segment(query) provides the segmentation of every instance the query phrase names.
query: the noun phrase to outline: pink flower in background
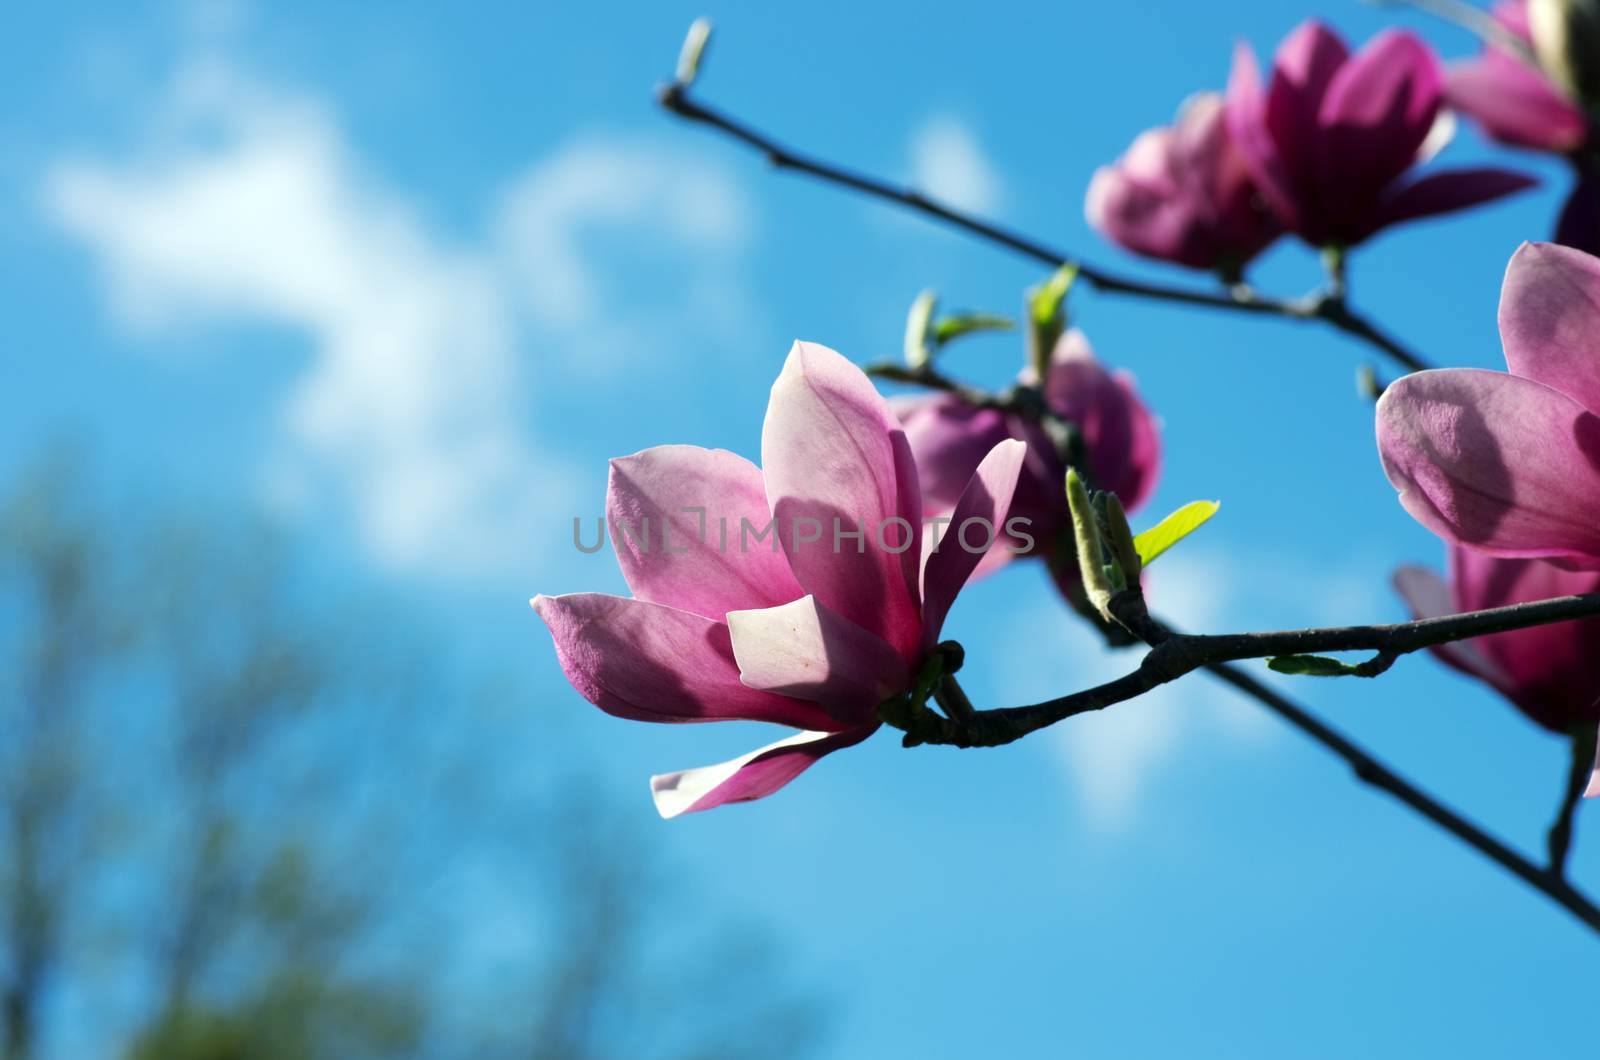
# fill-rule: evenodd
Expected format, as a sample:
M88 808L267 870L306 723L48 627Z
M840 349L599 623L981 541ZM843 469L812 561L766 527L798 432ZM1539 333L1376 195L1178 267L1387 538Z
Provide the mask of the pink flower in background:
M1281 234L1282 228L1264 206L1227 129L1224 100L1219 93L1204 93L1187 100L1173 125L1143 132L1115 164L1099 168L1091 181L1085 205L1089 223L1108 238L1137 254L1202 269L1216 269L1236 277L1243 267Z
M1443 645L1432 650L1447 663L1490 684L1537 724L1559 733L1571 733L1575 725L1600 723L1600 617L1502 633ZM1449 551L1449 584L1428 568L1409 566L1396 571L1395 584L1416 618L1427 618L1571 595L1600 592L1600 571L1568 571L1541 560L1499 558L1453 546Z
M1446 97L1451 106L1476 120L1490 137L1508 145L1572 156L1593 142L1592 126L1582 109L1533 63L1498 46L1486 45L1480 57L1450 66L1446 80ZM1600 254L1600 179L1592 175L1580 175L1562 210L1555 237L1561 244ZM1493 16L1529 47L1533 44L1525 0L1513 0L1495 6Z
M1228 120L1234 139L1266 201L1287 228L1315 246L1353 246L1389 225L1484 203L1532 185L1531 178L1498 169L1452 170L1412 179L1407 174L1424 156L1443 98L1443 74L1435 55L1420 39L1406 32L1385 31L1352 57L1341 38L1315 20L1299 26L1279 48L1264 88L1254 55L1244 44L1237 51L1227 94Z
M946 515L956 507L968 477L993 447L1008 438L1026 441L1027 457L1011 508L1011 515L1031 520L1026 532L1036 540L1032 552L1050 558L1058 544L1073 550L1064 482L1066 467L1054 443L1037 423L1015 414L972 406L950 393L894 401L920 472L928 515ZM1138 395L1128 372L1109 373L1096 359L1083 333L1070 329L1053 349L1041 394L1048 407L1078 429L1088 475L1095 488L1115 492L1129 511L1138 509L1154 490L1162 459L1157 421ZM1063 590L1082 591L1074 551L1066 559ZM984 564L985 572L1004 562L1009 553L998 546ZM1024 372L1022 382L1033 382L1032 372Z
M1589 136L1589 124L1581 109L1534 65L1501 47L1486 45L1480 57L1451 65L1446 76L1446 97L1450 106L1476 120L1491 137L1508 145L1564 154L1581 147ZM1524 0L1512 0L1494 6L1494 18L1532 48L1527 6Z
M676 445L656 448L613 461L606 505L620 565L633 597L588 593L535 598L532 605L550 629L564 673L581 695L618 717L655 722L754 720L790 726L802 732L727 763L652 778L656 807L665 817L770 795L829 752L856 744L877 730L879 703L910 688L916 668L936 642L946 611L982 556L946 540L923 560L920 483L903 430L862 371L830 349L797 342L772 390L762 437L762 469L729 452ZM975 462L955 504L955 520L1004 524L1026 451L1023 443L1002 439ZM656 535L634 533L649 521ZM758 537L771 524L776 536Z
M1600 259L1554 244L1525 244L1513 257L1505 278L1498 318L1510 374L1473 369L1432 370L1401 377L1386 390L1377 407L1377 439L1384 467L1404 506L1416 519L1451 543L1505 557L1551 559L1570 569L1600 569Z

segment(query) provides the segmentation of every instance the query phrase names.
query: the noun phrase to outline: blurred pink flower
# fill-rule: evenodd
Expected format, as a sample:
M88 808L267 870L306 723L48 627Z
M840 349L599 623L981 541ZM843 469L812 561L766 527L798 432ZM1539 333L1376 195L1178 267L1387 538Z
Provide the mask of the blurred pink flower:
M1280 45L1265 89L1254 56L1247 44L1238 47L1227 93L1228 121L1235 141L1267 203L1289 230L1316 246L1352 246L1391 224L1475 206L1533 185L1531 178L1495 168L1449 170L1412 180L1403 179L1422 158L1442 105L1443 74L1435 54L1416 36L1402 31L1384 31L1352 57L1339 37L1317 21L1307 21Z
M1486 45L1480 57L1451 65L1446 76L1446 99L1451 106L1476 120L1489 136L1505 144L1573 157L1593 141L1592 125L1579 105L1570 98L1537 66L1501 47ZM1561 244L1600 254L1600 178L1580 174L1562 211L1554 239ZM1493 17L1531 48L1532 41L1526 0L1509 0L1494 6Z
M1517 630L1439 646L1433 651L1447 663L1490 684L1537 724L1561 734L1571 733L1575 725L1600 723L1600 617ZM1416 618L1426 618L1600 591L1600 572L1565 570L1542 560L1497 558L1452 545L1449 551L1449 584L1428 568L1408 566L1396 571L1394 583Z
M923 560L920 485L904 432L861 370L827 347L797 342L772 390L763 432L762 469L727 451L685 446L659 447L612 461L606 506L614 543L632 598L590 593L534 598L533 606L550 630L567 680L592 703L618 717L655 722L754 720L790 726L802 732L727 763L652 778L658 812L668 817L769 795L831 751L854 745L876 731L880 702L910 689L917 666L935 645L945 614L982 556L948 540ZM976 462L955 506L955 519L1004 523L1027 449L1019 441L1001 440Z
M1217 269L1232 277L1280 235L1282 228L1265 207L1228 132L1222 95L1204 93L1187 100L1172 126L1152 129L1140 134L1116 164L1100 167L1091 181L1086 201L1088 223L1115 242L1137 254L1202 269Z
M1550 559L1569 569L1600 570L1600 286L1600 259L1554 244L1526 244L1514 255L1506 274L1499 310L1500 329L1510 374L1469 368L1424 371L1400 378L1387 389L1377 406L1377 439L1384 467L1404 506L1416 519L1451 543L1502 557Z
M1451 65L1446 76L1446 99L1452 107L1476 120L1491 137L1505 144L1564 154L1581 147L1589 136L1589 124L1581 109L1534 65L1501 47L1486 45L1480 57ZM1494 18L1532 48L1526 0L1509 0L1493 7Z
M948 393L895 400L894 406L902 421L923 482L924 504L930 517L949 514L956 506L967 479L992 447L1009 438L1027 442L1027 455L1011 508L1011 516L1029 519L1027 534L1035 540L1030 553L1045 556L1065 593L1082 592L1064 486L1066 467L1054 443L1039 424L1018 414L973 406ZM1161 449L1157 421L1138 395L1128 372L1109 373L1097 360L1084 334L1070 329L1053 348L1042 390L1044 403L1078 430L1088 477L1095 488L1116 493L1128 511L1137 510L1153 492L1160 469ZM982 567L985 573L1002 564L1011 554L998 544ZM1058 545L1068 552L1059 564L1053 560ZM1031 370L1021 376L1024 384L1034 381Z

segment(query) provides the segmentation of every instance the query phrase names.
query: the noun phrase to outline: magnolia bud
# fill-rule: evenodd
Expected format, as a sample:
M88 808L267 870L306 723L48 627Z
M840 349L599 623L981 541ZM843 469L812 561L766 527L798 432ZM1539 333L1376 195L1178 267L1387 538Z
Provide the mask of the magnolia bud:
M937 306L937 294L931 290L925 290L919 294L908 313L903 348L905 362L912 370L926 367L931 359L930 336L933 314Z
M678 85L686 88L692 84L697 76L712 34L712 22L704 17L694 20L687 33L679 56L675 78Z
M1108 621L1112 621L1108 606L1114 590L1106 568L1105 552L1098 519L1086 486L1075 470L1069 469L1066 474L1065 484L1080 572L1088 602Z
M1591 112L1600 112L1600 0L1530 0L1527 8L1535 52L1541 66L1557 85Z

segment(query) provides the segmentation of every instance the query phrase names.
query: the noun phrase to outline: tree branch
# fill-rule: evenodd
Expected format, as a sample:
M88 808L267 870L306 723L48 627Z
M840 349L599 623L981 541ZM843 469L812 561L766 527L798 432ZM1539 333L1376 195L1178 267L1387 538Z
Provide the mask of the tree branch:
M1452 641L1600 615L1600 593L1570 596L1454 615L1389 624L1214 635L1178 634L1149 616L1139 590L1130 588L1114 597L1110 608L1123 625L1152 646L1136 670L1113 681L1033 705L973 712L967 722L957 723L930 710L885 719L905 731L905 745L948 744L963 747L1002 745L1071 717L1131 699L1200 669L1245 660L1321 652L1372 651L1376 657L1368 666L1371 673L1381 672L1397 657Z
M1555 876L1563 878L1573 836L1575 811L1583 796L1595 758L1596 730L1592 724L1579 724L1572 733L1570 743L1571 760L1562 799L1556 818L1547 835L1548 871Z
M1359 780L1392 796L1557 903L1592 930L1600 934L1600 906L1566 881L1558 868L1542 868L1477 825L1417 787L1337 731L1235 665L1219 664L1206 668L1213 676L1258 701L1266 708L1345 761Z
M1289 651L1372 650L1384 669L1398 656L1458 639L1600 614L1600 592L1446 617L1393 624L1216 636L1181 634L1149 615L1137 589L1118 594L1111 605L1119 620L1152 647L1137 669L1116 680L1033 706L975 712L961 695L962 710L950 717L903 701L884 708L884 721L905 731L904 745L939 744L968 747L1001 745L1067 718L1127 701L1200 668L1249 696L1345 761L1359 780L1389 794L1552 899L1593 930L1600 934L1600 907L1566 881L1562 871L1565 847L1558 858L1552 832L1551 865L1543 868L1431 796L1328 725L1232 663ZM1592 750L1576 750L1574 761L1583 760L1577 789L1580 793ZM953 687L956 679L947 675L942 681ZM950 698L948 692L938 700L944 706Z
M799 173L903 207L1054 268L1069 265L1076 268L1080 278L1100 292L1298 320L1318 320L1367 343L1412 372L1432 367L1348 306L1342 297L1315 296L1297 301L1266 298L1241 285L1217 293L1138 281L1085 263L1066 252L954 208L915 190L793 151L763 133L691 98L686 85L675 81L660 88L657 98L664 109L686 120L712 128L761 153L774 167Z

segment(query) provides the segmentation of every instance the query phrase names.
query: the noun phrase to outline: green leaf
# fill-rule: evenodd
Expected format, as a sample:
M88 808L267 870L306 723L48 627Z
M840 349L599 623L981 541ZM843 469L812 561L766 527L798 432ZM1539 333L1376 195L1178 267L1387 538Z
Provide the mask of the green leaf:
M1029 291L1029 301L1033 324L1040 326L1046 326L1057 320L1061 312L1063 302L1078 274L1080 268L1075 264L1062 265L1047 281Z
M1016 326L1015 321L1007 317L993 314L973 313L940 318L934 323L933 338L936 345L942 345L968 334L981 331L1000 330L1011 330Z
M1363 672L1357 664L1350 664L1330 657L1311 655L1293 655L1269 658L1268 667L1276 672L1293 675L1320 677L1363 676Z
M904 359L911 368L922 368L928 364L932 353L929 344L931 321L939 299L935 291L925 290L917 296L908 314L904 339Z
M1184 506L1169 515L1154 527L1134 537L1134 544L1142 563L1146 566L1211 519L1220 508L1220 503L1212 501L1195 501Z

